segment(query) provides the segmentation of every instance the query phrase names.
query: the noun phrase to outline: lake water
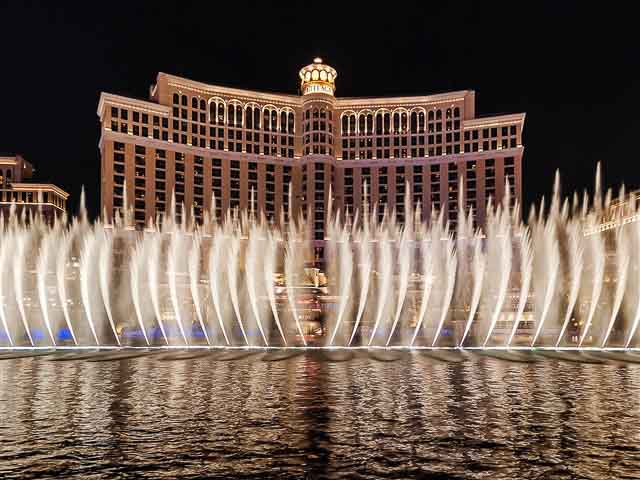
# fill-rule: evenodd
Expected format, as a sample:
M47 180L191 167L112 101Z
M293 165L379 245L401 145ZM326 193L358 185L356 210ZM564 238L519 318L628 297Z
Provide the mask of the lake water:
M210 357L166 362L155 356L112 362L54 362L42 357L0 361L0 479L60 478L97 479L118 478L310 478L563 479L640 478L640 365L591 365L545 360L536 364L512 363L476 355L461 363L439 363L417 354L396 362L382 362L366 357L333 363L310 353L278 362L264 362L258 356L223 362Z

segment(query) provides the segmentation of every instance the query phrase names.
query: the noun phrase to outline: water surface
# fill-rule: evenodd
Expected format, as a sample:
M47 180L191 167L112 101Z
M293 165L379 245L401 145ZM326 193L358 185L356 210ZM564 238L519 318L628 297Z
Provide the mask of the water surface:
M417 354L399 362L381 362L364 357L334 364L310 354L276 362L263 362L257 356L227 363L208 357L178 361L162 361L152 356L114 362L51 362L43 358L0 361L0 477L5 479L60 478L95 479L120 478L374 478L501 479L524 478L577 479L640 478L640 366L572 364L548 360L534 364L510 363L490 358L474 357L462 363L438 363Z

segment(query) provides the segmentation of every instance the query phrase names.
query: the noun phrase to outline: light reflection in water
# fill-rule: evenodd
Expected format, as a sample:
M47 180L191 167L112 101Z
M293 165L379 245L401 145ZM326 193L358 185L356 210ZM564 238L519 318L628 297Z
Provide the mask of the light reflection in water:
M445 478L633 478L640 469L640 372L637 366L571 364L549 360L533 364L510 363L478 356L459 363L435 362L417 353L397 362L379 362L361 355L348 362L328 362L311 353L268 363L256 355L233 361L217 361L210 357L168 362L152 357L114 362L52 362L36 358L0 361L0 475L4 478L110 478L144 472L148 477L261 476L331 478L354 475L364 478L402 478L433 474Z

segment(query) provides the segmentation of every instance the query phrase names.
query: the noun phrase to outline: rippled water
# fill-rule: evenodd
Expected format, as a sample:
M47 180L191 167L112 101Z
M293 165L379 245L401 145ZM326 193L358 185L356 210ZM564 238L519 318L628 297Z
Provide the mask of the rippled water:
M507 478L640 478L640 366L571 364L548 360L535 364L510 363L478 356L461 363L437 363L416 354L404 361L387 363L365 358L334 364L309 354L278 362L265 362L256 357L226 363L209 357L171 362L148 357L112 362L51 362L43 358L0 361L0 478L198 478L207 477L280 478Z

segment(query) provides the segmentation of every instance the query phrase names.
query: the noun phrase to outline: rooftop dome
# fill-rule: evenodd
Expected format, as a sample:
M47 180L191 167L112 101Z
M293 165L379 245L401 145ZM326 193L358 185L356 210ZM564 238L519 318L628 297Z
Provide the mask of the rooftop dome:
M318 93L333 95L335 91L335 79L337 76L337 71L328 65L324 64L322 58L316 57L311 64L304 67L299 71L299 75L301 82L301 88L303 95Z

